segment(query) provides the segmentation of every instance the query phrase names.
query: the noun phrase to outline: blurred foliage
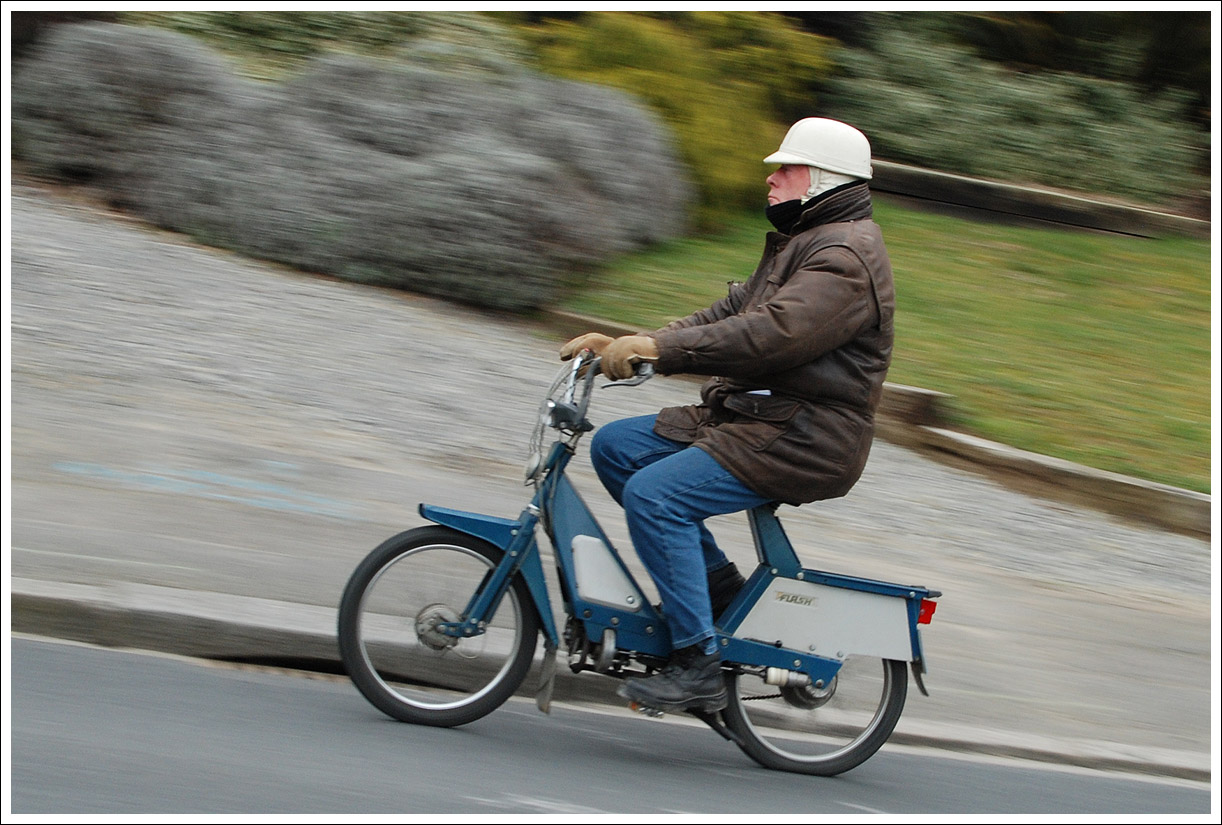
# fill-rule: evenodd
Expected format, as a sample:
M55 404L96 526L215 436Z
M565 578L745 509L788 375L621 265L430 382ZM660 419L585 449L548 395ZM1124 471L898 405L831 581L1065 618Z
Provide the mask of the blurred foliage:
M84 22L115 22L121 13L110 11L41 11L37 12L13 11L8 19L12 61L18 61L27 56L37 43L46 37L47 33L56 26Z
M549 17L536 22L526 19L520 29L537 54L540 68L567 77L611 86L635 94L658 111L679 137L680 151L701 194L697 225L708 227L747 206L763 207L766 188L763 181L769 170L761 159L776 149L795 112L801 117L816 113L810 91L816 80L830 70L830 40L802 31L796 23L776 13L744 12L693 12L683 13L593 12L569 19Z
M1015 447L1102 469L1207 493L1211 490L1211 252L1208 240L1151 239L991 224L916 211L876 197L875 208L895 268L897 301L895 354L888 381L951 393L956 428ZM561 308L638 329L654 329L724 296L728 280L742 280L756 268L767 222L753 211L739 216L723 233L673 241L614 260L593 288L570 294Z
M1212 76L1212 26L1210 12L1115 11L1033 12L964 12L950 15L948 31L961 42L973 46L981 56L1023 72L1046 71L1069 72L1134 84L1147 91L1182 89L1192 94L1194 121L1208 127Z
M935 29L938 37L972 48L979 57L1022 73L1067 72L1133 84L1148 92L1175 88L1189 92L1194 100L1194 120L1203 128L1209 128L1212 82L1215 72L1212 62L1213 23L1209 11L1023 11L919 12L922 27ZM894 16L886 12L858 11L785 11L806 29L855 48L869 48L878 31L895 25ZM903 25L911 25L911 12Z
M126 12L123 22L161 27L192 35L238 59L247 75L264 79L282 79L300 68L307 58L335 49L375 55L408 54L397 47L427 38L474 46L518 60L532 53L540 70L578 81L597 83L633 94L650 106L676 134L679 153L697 186L698 204L691 218L697 226L710 227L745 206L762 206L766 190L763 157L774 150L790 121L789 112L813 113L809 89L831 67L825 56L829 40L803 32L797 23L776 14L708 12L684 13L589 12L576 14L396 12Z
M471 46L516 60L526 57L520 42L507 29L485 14L476 12L299 11L285 12L217 11L197 12L120 12L121 23L162 27L193 36L239 60L246 74L259 79L281 79L302 66L308 59L334 50L384 57L406 43L424 39Z
M97 23L58 27L19 65L12 82L13 154L32 175L86 186L115 206L213 245L354 281L408 289L486 307L520 312L555 300L565 278L610 256L684 232L691 192L670 135L653 112L625 92L547 75L512 61L490 59L487 51L424 39L403 47L411 57L380 59L350 54L323 54L281 83L258 83L234 73L228 60L197 38L161 28Z
M1066 72L1019 73L978 57L971 48L955 43L945 32L953 17L920 13L875 14L869 49L846 49L838 54L839 72L824 84L822 100L830 114L855 124L870 136L877 157L967 175L1115 196L1148 203L1169 204L1204 195L1209 180L1198 173L1208 138L1190 124L1188 92L1172 89L1160 94L1143 93L1136 85Z
M649 104L676 133L679 151L699 190L697 226L710 229L740 208L762 205L766 169L760 163L795 119L816 114L846 119L866 131L879 158L950 172L1117 197L1174 208L1208 203L1208 134L1191 124L1208 120L1210 32L1208 13L1150 12L571 12L122 12L124 21L172 28L202 39L240 59L249 75L279 79L314 55L334 50L391 55L405 42L446 40L514 60L533 59L546 72L626 90Z

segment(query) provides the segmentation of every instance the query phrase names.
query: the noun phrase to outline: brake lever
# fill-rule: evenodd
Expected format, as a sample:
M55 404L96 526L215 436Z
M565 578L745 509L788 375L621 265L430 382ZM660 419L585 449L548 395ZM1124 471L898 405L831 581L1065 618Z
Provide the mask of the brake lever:
M631 378L609 382L603 387L628 386L635 386L643 383L653 377L656 373L655 369L652 363L646 362L642 362L637 364L635 368L636 374Z

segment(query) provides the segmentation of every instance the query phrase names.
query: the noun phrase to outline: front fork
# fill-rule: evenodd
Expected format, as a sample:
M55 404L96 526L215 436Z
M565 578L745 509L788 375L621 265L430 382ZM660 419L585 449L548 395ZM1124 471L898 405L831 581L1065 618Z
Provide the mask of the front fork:
M489 618L494 614L514 576L520 574L527 585L549 649L555 649L559 640L535 534L539 519L537 507L529 504L517 521L430 505L420 504L419 511L422 518L484 540L502 549L505 554L501 562L486 575L462 613L465 618L460 621L440 623L436 629L443 634L457 638L466 638L482 634Z

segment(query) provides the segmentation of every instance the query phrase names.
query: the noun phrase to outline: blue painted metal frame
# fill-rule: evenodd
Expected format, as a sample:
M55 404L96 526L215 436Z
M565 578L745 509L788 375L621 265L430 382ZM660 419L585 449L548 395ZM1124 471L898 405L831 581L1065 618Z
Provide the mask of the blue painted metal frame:
M449 631L463 636L478 633L479 619L492 613L515 573L523 575L549 644L558 647L559 639L535 534L541 522L553 546L567 610L584 625L587 638L598 640L608 628L616 632L616 648L665 658L671 650L669 630L657 610L646 602L635 612L587 601L575 590L576 574L571 541L578 535L591 535L606 544L627 579L636 581L563 470L573 455L571 448L557 440L544 463L548 469L531 502L516 521L421 503L420 514L426 519L476 537L503 549L507 555L467 606L465 623L455 623ZM839 670L841 661L778 647L775 641L737 638L733 633L772 581L778 578L800 580L905 599L914 661L925 670L918 625L921 601L934 595L928 588L909 586L803 568L772 507L766 506L749 510L747 514L760 564L720 619L715 634L724 659L748 665L799 671L807 674L817 683L829 683Z
M665 658L671 651L669 629L655 608L646 601L635 612L584 600L574 586L566 592L574 616L584 622L587 638L598 641L606 629L615 629L618 648L637 651ZM612 556L625 576L642 592L640 587L576 490L568 479L560 476L555 483L547 512L550 516L549 535L554 547L562 580L576 584L576 575L572 544L574 538L580 534L599 538L612 552Z
M732 630L738 626L750 608L774 578L795 579L835 587L873 593L905 599L913 659L924 670L925 663L918 625L921 603L925 599L934 597L934 592L923 586L902 585L883 581L803 568L772 506L766 505L748 511L748 517L760 565L722 619L725 628Z
M478 623L478 618L492 613L515 573L521 573L533 600L546 638L551 645L559 645L559 639L534 531L538 519L526 510L518 521L424 504L418 508L421 516L429 520L484 540L504 550L506 555L480 592L475 594L465 613L473 625Z

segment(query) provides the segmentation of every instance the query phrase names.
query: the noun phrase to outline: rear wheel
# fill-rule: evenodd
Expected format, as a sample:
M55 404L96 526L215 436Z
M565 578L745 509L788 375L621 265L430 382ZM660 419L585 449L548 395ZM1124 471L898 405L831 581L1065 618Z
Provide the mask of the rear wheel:
M531 665L539 623L524 580L516 576L480 635L461 638L441 632L442 624L461 621L468 603L502 558L503 551L484 541L444 527L432 526L411 530L387 540L358 565L344 591L339 610L338 635L342 660L353 683L374 706L400 721L439 726L455 726L473 721L496 709L518 689Z
M868 658L848 658L831 684L822 689L773 686L765 683L761 674L745 672L728 675L729 703L723 713L727 726L738 735L743 751L766 768L830 777L854 768L874 754L888 740L903 710L907 689L907 675L903 661Z

